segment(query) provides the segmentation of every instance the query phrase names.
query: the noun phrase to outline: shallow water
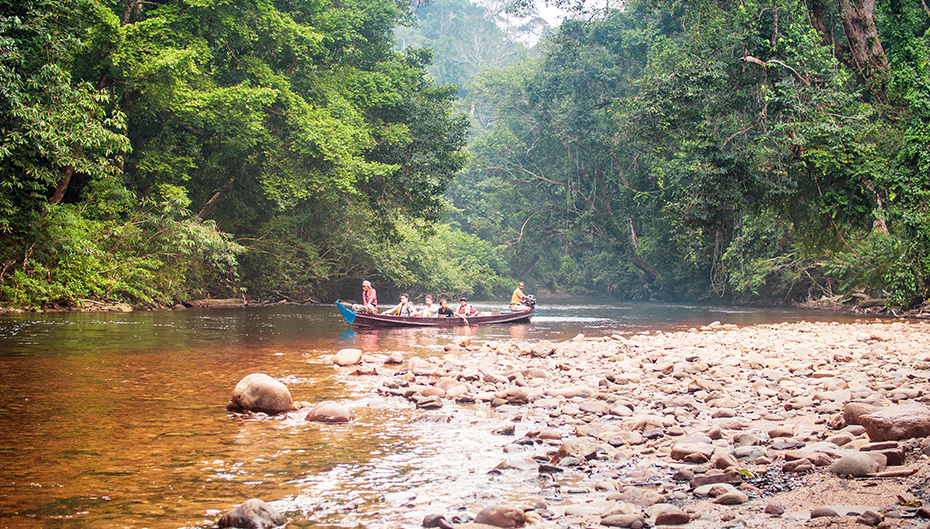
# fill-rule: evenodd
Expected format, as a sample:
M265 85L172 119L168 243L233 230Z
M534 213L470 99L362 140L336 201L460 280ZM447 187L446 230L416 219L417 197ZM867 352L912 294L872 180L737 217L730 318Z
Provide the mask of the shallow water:
M0 527L180 528L212 526L221 513L249 498L260 497L287 511L291 527L420 527L424 514L474 507L540 488L537 473L492 473L509 438L491 434L501 420L482 406L443 408L453 416L449 424L412 420L420 414L406 401L367 393L362 385L334 369L324 358L342 348L357 347L370 352L400 351L425 357L441 354L445 345L467 335L475 343L513 338L563 340L581 333L591 336L686 329L717 321L742 325L788 321L853 321L853 316L820 312L566 300L541 302L532 323L473 328L352 330L332 306L287 306L244 309L149 312L10 315L0 318ZM287 383L295 400L337 400L355 408L357 420L343 426L276 419L243 421L228 414L224 407L237 381L252 372L264 372ZM501 310L497 304L473 303L480 310Z

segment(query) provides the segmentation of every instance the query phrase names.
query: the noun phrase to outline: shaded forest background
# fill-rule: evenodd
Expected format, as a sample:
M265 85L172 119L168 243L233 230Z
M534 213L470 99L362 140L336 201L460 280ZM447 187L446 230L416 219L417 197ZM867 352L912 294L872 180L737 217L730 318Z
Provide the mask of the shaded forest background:
M631 0L611 8L560 1L569 19L553 30L531 4L434 0L418 6L399 0L0 0L0 303L9 306L79 305L95 299L155 306L209 296L328 301L357 297L361 278L371 279L384 297L396 292L505 297L518 277L534 292L607 295L625 299L679 299L785 303L860 293L910 307L930 298L930 10L922 0Z

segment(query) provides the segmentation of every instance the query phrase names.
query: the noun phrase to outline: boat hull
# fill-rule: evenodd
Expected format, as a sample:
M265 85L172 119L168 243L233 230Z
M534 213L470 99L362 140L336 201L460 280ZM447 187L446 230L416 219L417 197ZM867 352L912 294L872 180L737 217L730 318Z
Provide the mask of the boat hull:
M447 327L518 323L528 323L534 314L533 310L522 312L504 312L496 314L475 316L465 319L456 316L448 317L415 317L393 316L376 314L358 313L352 311L337 301L336 303L347 322L356 326L368 328L375 327Z

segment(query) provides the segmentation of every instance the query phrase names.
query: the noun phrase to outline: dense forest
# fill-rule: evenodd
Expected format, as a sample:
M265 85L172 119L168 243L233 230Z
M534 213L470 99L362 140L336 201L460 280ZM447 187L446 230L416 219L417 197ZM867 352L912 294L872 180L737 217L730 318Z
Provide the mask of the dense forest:
M930 10L922 0L630 0L612 10L560 1L570 18L549 33L529 4L476 5L462 0L432 0L419 6L397 0L0 0L0 303L10 306L80 305L91 300L117 300L155 307L206 296L328 301L355 296L364 277L389 290L503 296L519 277L534 291L601 294L630 299L708 299L781 303L860 293L908 307L930 297L930 39Z

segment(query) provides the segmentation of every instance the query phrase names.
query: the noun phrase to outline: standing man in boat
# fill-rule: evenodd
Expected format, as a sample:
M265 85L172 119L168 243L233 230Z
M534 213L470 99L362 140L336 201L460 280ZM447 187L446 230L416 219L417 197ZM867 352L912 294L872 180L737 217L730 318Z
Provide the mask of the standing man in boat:
M510 302L510 310L513 312L520 312L530 310L529 306L525 304L527 297L523 294L524 282L520 281L517 288L513 292Z
M352 310L357 313L360 312L374 314L378 314L377 303L377 295L376 291L368 280L364 280L362 283L362 305L356 304L352 306Z

